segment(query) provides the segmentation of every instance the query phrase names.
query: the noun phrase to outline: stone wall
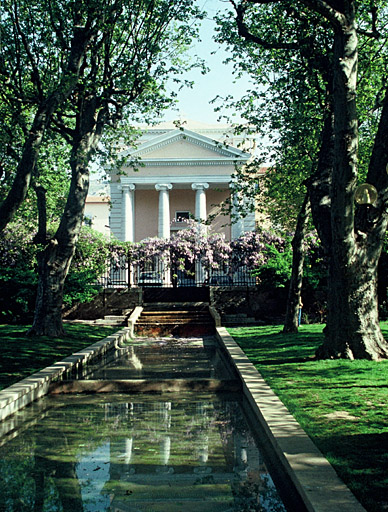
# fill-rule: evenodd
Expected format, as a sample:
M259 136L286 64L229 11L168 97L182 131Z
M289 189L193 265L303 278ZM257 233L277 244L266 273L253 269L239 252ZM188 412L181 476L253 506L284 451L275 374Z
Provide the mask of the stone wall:
M265 323L271 323L277 321L282 321L286 310L287 293L287 288L277 288L270 290L257 287L231 288L223 287L210 287L210 299L211 303L221 315L245 314Z
M130 289L106 289L96 296L91 302L78 305L69 311L64 313L64 318L71 320L75 319L82 320L94 320L109 315L121 315L129 313L137 306L142 304L142 288L132 288Z
M210 303L221 316L226 315L245 314L249 317L254 317L258 322L269 323L282 322L285 314L288 289L284 288L265 289L260 287L244 287L240 288L222 287L210 287ZM100 293L92 302L80 305L64 315L65 319L93 320L109 315L121 315L126 314L133 310L136 306L143 305L143 292L141 288L133 288L129 289L107 289ZM170 293L169 302L189 301L189 298L178 296L173 299L174 289L167 289ZM177 292L182 291L178 287ZM191 289L187 288L186 292Z

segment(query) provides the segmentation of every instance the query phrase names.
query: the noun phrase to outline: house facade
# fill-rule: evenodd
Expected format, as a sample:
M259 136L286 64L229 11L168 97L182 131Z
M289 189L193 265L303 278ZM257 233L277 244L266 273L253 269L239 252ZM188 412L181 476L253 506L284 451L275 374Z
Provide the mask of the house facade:
M251 157L250 152L236 147L239 141L233 137L231 128L194 123L189 123L183 128L176 128L173 123L167 123L147 130L138 142L136 149L130 149L125 152L128 157L139 158L141 163L137 172L130 165L119 172L111 168L110 199L111 197L110 228L112 233L118 240L137 242L150 237L161 237L168 238L172 232L182 228L182 220L189 218L205 220L212 215L212 231L224 233L227 239L235 239L245 232L255 230L255 213L242 218L238 217L237 202L246 200L241 197L231 197L231 185L236 166L243 166ZM220 205L229 198L234 207L233 217L238 221L231 224L230 214L223 214Z

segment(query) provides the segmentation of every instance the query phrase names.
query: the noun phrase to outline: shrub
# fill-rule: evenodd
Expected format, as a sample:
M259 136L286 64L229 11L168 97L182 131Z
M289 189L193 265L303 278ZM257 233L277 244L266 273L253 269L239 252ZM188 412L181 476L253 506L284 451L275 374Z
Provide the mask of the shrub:
M0 236L0 321L7 323L27 323L32 321L38 278L36 254L39 249L34 242L34 231L22 223L16 222L9 225ZM76 302L88 302L98 293L99 287L95 285L98 279L105 271L107 267L107 262L112 251L112 242L101 234L85 226L80 234L71 266L65 284L63 301L66 306L70 306Z
M77 302L83 303L90 302L99 291L100 287L96 284L100 276L106 271L108 262L111 252L111 244L109 239L100 233L84 225L78 239L76 248L65 284L64 289L63 302L65 306L70 306Z
M36 248L33 242L34 233L28 229L27 225L21 222L17 222L8 226L1 235L0 240L0 322L13 323L28 322L31 320L34 307L37 283L36 262Z

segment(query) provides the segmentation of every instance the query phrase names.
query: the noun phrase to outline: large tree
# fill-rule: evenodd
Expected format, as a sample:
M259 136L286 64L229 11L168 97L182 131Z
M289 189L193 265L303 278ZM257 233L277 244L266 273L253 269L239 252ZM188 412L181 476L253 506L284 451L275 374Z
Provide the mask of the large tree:
M304 237L305 232L312 229L309 212L309 196L313 193L316 199L315 204L325 204L324 196L327 192L325 181L321 179L324 159L319 157L319 148L326 123L324 119L330 115L330 69L328 65L332 46L329 35L324 31L317 34L317 20L313 15L295 16L295 11L290 5L286 17L280 8L269 13L263 12L258 13L244 4L235 5L236 22L229 17L219 18L219 41L227 42L237 71L249 72L254 86L240 100L232 103L249 123L239 128L254 130L261 135L265 143L261 149L261 157L275 162L259 180L261 193L256 199L256 204L269 215L274 225L282 225L283 229L295 232L293 243L293 261L284 332L294 332L298 331L298 316L301 297L305 246ZM273 30L268 32L268 24L275 19ZM325 222L319 224L323 229L322 238L326 235ZM253 176L257 162L253 161L251 165ZM316 208L312 209L315 218ZM289 55L292 50L293 59Z
M164 90L167 79L183 70L182 50L186 47L195 31L194 16L201 16L191 0L180 0L173 3L167 0L141 0L126 2L119 0L112 3L107 10L100 13L104 22L94 41L90 44L80 72L80 80L63 109L59 109L53 117L53 128L63 136L70 146L71 183L66 205L57 231L47 242L39 258L39 282L34 321L29 333L61 335L63 330L61 313L63 286L74 251L77 238L82 222L89 181L89 165L97 150L102 137L107 130L117 129L118 134L123 133L118 129L144 114L163 108L172 98L166 98Z
M53 115L68 99L78 81L86 53L104 21L100 14L106 2L100 1L87 1L87 10L84 2L73 3L61 0L28 0L7 0L2 3L2 12L0 20L1 53L0 58L0 105L3 121L0 138L2 145L0 152L0 178L1 182L0 231L6 226L26 197L38 159L41 146Z
M247 15L267 20L265 37L256 37L256 44L273 52L276 47L287 50L291 64L298 67L298 56L306 42L312 47L325 35L331 38L332 55L326 64L330 78L323 90L330 101L324 101L326 112L319 116L321 137L315 151L321 172L313 175L310 181L312 207L316 225L324 228L324 242L329 255L330 265L328 303L328 318L325 342L318 352L319 357L338 357L380 359L388 356L388 346L381 333L378 320L376 285L377 281L377 265L387 224L386 206L387 180L386 166L388 158L386 132L387 103L385 71L387 61L385 21L386 7L384 2L378 7L372 2L359 2L357 12L353 1L332 2L303 0L294 3L266 0L245 0L234 4L241 36L246 28ZM359 178L358 167L358 115L356 104L358 57L360 51L365 92L369 88L368 116L373 120L363 123L369 125L378 124L368 161L367 182L376 187L378 195L375 203L357 206L354 200ZM310 19L309 38L304 39L298 29L304 19ZM307 62L307 69L318 70L321 65L318 54ZM305 67L299 66L300 74L305 77ZM364 162L369 151L364 151L361 155ZM372 95L378 88L380 81L380 90L377 97ZM360 33L362 38L362 46L357 42ZM307 124L309 119L301 117L302 121ZM370 83L364 79L370 75ZM322 84L323 74L318 77ZM364 99L366 93L359 95Z

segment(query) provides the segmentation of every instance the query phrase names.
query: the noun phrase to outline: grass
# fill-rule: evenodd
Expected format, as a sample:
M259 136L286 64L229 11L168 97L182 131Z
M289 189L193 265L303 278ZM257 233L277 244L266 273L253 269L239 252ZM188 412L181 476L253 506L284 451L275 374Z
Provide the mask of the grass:
M7 387L59 360L81 349L90 345L114 332L117 328L76 324L67 324L65 328L66 338L36 337L26 337L27 326L20 326L0 325L0 389Z
M315 350L323 340L322 325L302 325L298 334L282 334L280 326L233 328L228 329L231 334L282 401L334 467L339 475L369 512L379 512L388 511L388 361L377 362L365 361L331 360L313 361ZM388 323L382 323L383 334L388 338Z

